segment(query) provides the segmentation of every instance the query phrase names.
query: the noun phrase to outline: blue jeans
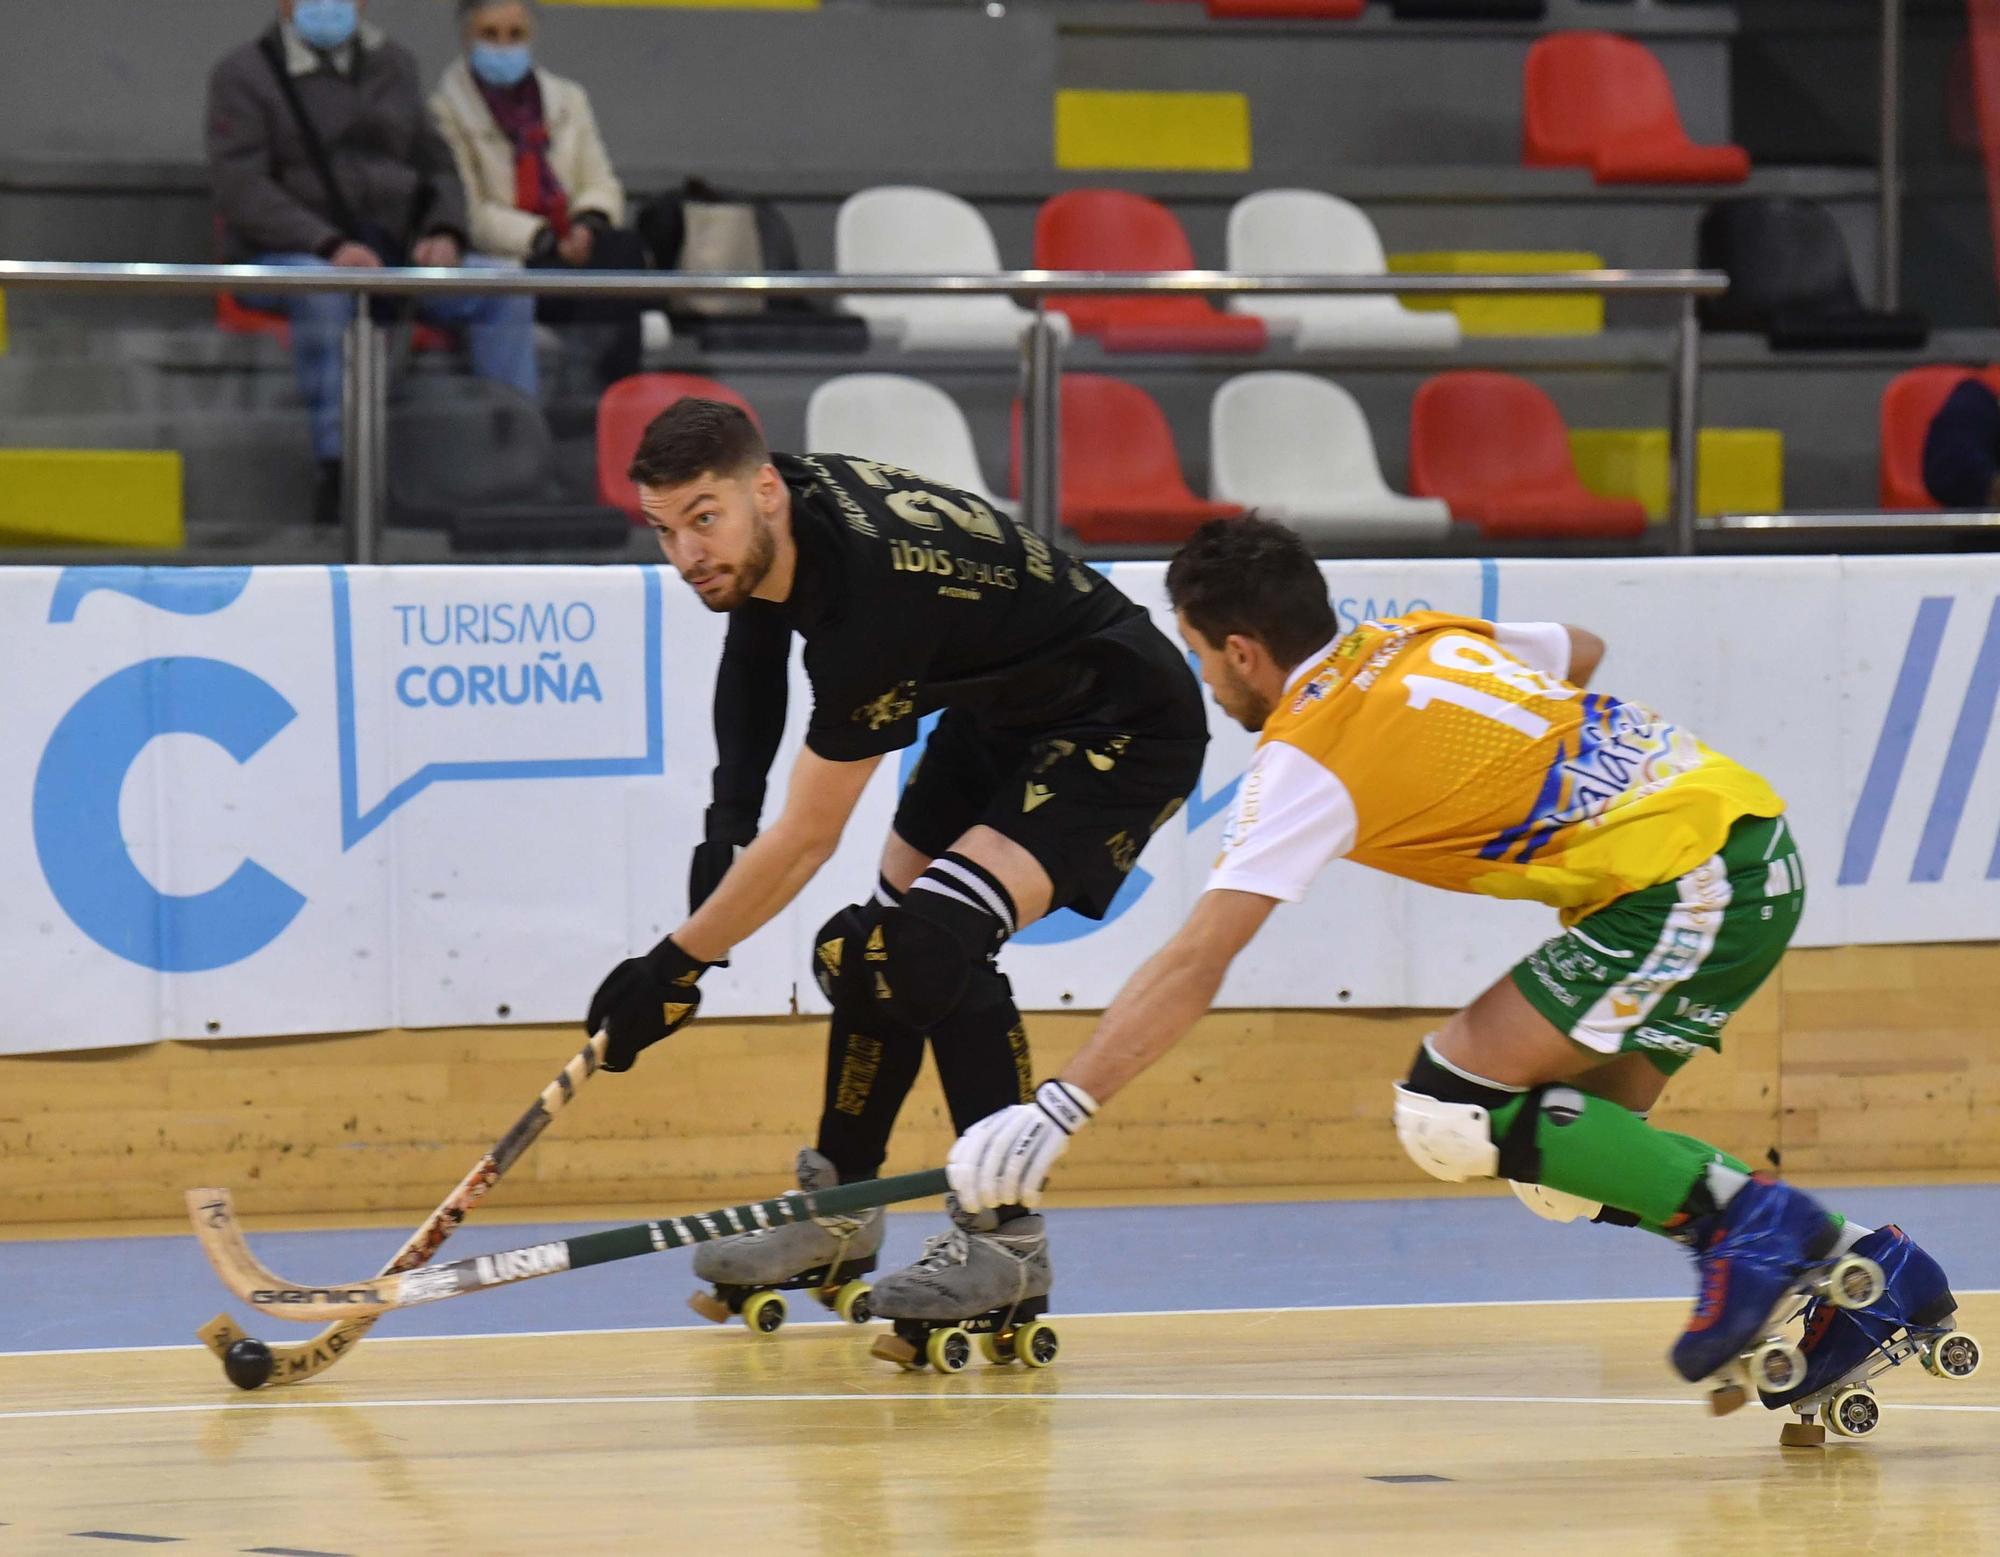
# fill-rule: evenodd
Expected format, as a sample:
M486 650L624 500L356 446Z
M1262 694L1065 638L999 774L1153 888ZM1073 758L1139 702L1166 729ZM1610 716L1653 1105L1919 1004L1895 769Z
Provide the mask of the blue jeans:
M244 297L247 306L286 314L290 319L294 359L300 390L309 411L314 455L323 462L340 459L342 442L342 348L344 331L354 315L354 294L329 292ZM475 373L508 385L532 400L538 395L533 331L534 297L489 294L463 297L428 296L417 300L416 317L426 324L463 329ZM260 256L257 263L334 270L323 258L306 253L278 253ZM466 254L465 268L505 269L501 263L483 255Z

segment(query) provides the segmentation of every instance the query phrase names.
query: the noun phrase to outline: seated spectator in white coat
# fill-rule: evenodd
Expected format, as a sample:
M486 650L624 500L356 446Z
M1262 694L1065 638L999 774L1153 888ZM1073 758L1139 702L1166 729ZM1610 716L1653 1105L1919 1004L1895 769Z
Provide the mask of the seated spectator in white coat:
M586 92L578 83L537 67L534 56L535 13L530 0L457 0L464 51L445 71L430 101L431 112L455 159L466 193L472 247L483 253L540 268L625 270L647 268L646 250L636 234L624 228L625 192L607 153ZM637 309L631 304L565 302L543 298L536 314L547 323L619 321L630 326L631 368L637 368Z

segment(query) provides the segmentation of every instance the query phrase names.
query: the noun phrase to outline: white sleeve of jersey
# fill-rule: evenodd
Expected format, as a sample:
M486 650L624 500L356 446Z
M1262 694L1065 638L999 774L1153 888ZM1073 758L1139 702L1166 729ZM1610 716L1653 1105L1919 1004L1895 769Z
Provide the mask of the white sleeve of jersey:
M1253 893L1289 903L1302 900L1316 874L1328 863L1350 852L1356 841L1357 819L1350 795L1338 777L1297 748L1276 740L1261 744L1242 782L1224 837L1221 853L1204 890L1228 889Z
M1571 661L1571 640L1566 626L1555 622L1497 623L1493 624L1496 643L1501 649L1536 670L1560 680L1567 679Z

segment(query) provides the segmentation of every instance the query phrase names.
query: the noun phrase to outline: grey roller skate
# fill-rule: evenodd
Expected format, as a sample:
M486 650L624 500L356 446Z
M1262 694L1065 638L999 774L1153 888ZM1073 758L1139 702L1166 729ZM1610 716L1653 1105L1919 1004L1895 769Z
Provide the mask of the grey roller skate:
M893 1334L877 1337L871 1354L911 1370L959 1371L969 1363L974 1336L988 1361L999 1364L1017 1361L1032 1369L1047 1367L1056 1357L1060 1343L1054 1329L1043 1320L1053 1279L1043 1218L1020 1213L1001 1223L992 1210L968 1217L948 1195L954 1227L930 1239L918 1262L879 1281L872 1298L876 1315L893 1321Z
M713 1291L694 1294L688 1302L697 1314L719 1324L738 1314L751 1330L768 1335L783 1326L787 1314L784 1290L810 1290L815 1298L845 1321L863 1325L871 1320L870 1286L863 1278L875 1268L884 1233L884 1212L879 1207L854 1216L827 1216L700 1244L694 1259L694 1275L713 1285ZM809 1191L825 1190L840 1182L834 1166L815 1150L802 1147L795 1162L799 1188Z

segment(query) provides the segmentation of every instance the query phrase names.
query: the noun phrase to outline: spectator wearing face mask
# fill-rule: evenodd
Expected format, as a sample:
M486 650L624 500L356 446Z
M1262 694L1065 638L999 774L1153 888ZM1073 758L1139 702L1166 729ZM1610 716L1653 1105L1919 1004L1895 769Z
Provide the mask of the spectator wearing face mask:
M404 264L441 267L493 264L465 253L466 202L453 157L425 110L415 57L363 20L366 0L278 0L276 21L262 35L228 54L211 73L206 112L207 150L226 258L267 264L361 269ZM247 299L252 305L289 315L295 363L321 471L314 518L329 522L338 518L343 334L354 313L354 295L329 291ZM537 392L532 300L524 296L425 297L413 308L418 319L463 330L474 370L534 398Z
M472 245L483 252L538 268L626 270L647 268L647 254L639 236L623 227L626 194L605 149L586 91L579 84L535 65L536 14L529 0L457 0L464 52L445 71L430 101L431 111L456 160L468 196ZM537 315L547 323L614 322L620 325L609 376L635 371L638 363L637 305L542 298Z

